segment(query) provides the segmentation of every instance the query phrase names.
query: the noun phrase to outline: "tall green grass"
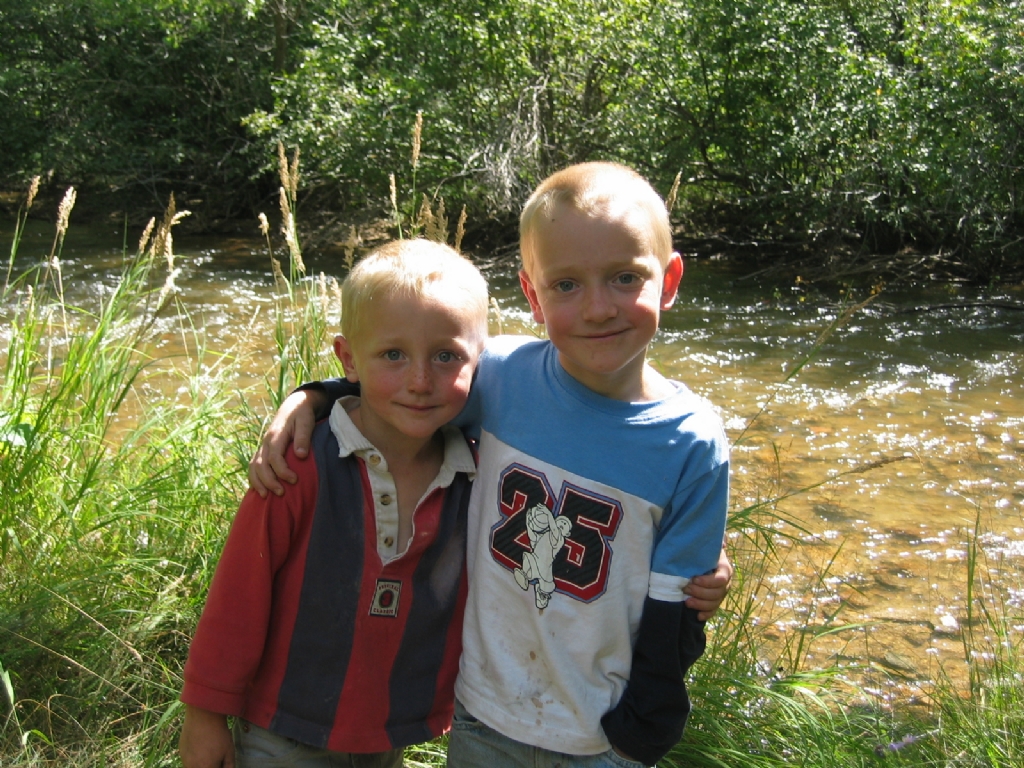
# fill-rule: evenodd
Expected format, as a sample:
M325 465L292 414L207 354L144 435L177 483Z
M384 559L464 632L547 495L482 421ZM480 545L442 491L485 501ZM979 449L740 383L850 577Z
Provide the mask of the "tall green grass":
M262 387L238 391L236 381L254 364L241 347L214 354L175 297L172 231L181 214L171 208L124 260L118 285L86 307L67 303L59 284L61 233L47 263L22 271L15 262L25 209L19 213L0 309L8 335L0 394L0 764L7 766L174 766L182 664L224 536L245 486L244 469L272 407L299 381L332 373L328 344L337 291L327 279L306 278L291 218L282 210L289 269L277 267L279 294L271 332L278 356ZM1024 766L1024 671L1020 643L1021 608L1001 600L987 587L998 564L987 562L976 530L965 576L971 586L962 649L972 668L967 687L941 675L930 690L925 711L872 704L845 670L812 661L811 650L824 634L855 634L863 628L843 624L841 613L788 634L784 642L769 636L763 587L782 566L776 522L789 519L785 504L795 491L784 486L782 467L768 467L750 493L759 501L731 514L732 555L738 568L733 590L710 628L708 654L698 665L690 688L695 707L686 736L663 764L679 766L910 766ZM442 765L445 751L441 740L407 752L409 765ZM171 360L158 355L158 341L170 332L181 338L184 352ZM298 161L292 158L282 202L293 207Z
M0 396L0 741L0 765L173 765L181 666L229 523L245 487L244 468L262 430L268 393L236 390L238 374L252 364L242 348L213 354L177 299L171 230L180 218L172 203L159 226L151 222L135 254L126 254L116 287L85 307L66 302L60 280L60 248L71 207L60 217L55 247L46 265L19 272L16 259L27 206L19 214L0 306L8 334ZM304 379L329 373L322 353L327 325L321 282L288 283L277 308L279 370L267 377L275 394ZM157 357L158 342L169 333L180 337L185 352L172 359Z

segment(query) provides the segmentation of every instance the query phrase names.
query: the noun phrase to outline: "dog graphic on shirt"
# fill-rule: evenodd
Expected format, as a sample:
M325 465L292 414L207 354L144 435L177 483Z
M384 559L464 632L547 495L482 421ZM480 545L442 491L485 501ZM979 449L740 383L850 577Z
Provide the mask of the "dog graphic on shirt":
M526 526L532 550L522 555L522 567L515 569L513 573L517 583L524 591L529 589L531 583L535 583L535 605L542 610L546 607L555 588L552 571L554 559L563 546L572 529L572 521L563 516L555 516L544 504L537 504L526 512Z

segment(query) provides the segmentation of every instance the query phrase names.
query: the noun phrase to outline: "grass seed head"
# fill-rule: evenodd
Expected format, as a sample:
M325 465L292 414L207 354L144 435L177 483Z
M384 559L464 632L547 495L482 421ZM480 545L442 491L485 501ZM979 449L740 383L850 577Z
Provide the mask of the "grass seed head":
M62 237L66 234L69 222L70 214L75 204L77 195L74 187L69 187L64 196L58 208L57 229L57 233L58 237Z
M36 175L31 180L28 192L26 207L26 211L30 209L38 192L40 184L40 176Z
M280 262L277 258L271 256L272 271L274 277L275 285L279 288L283 290L287 288L287 280L283 273Z
M156 223L155 217L151 217L143 231L139 241L137 253L141 255L144 253L148 244Z
M461 246L465 233L465 226L467 219L467 213L465 205L464 205L461 210L457 225L455 236L455 250L461 253Z
M676 173L676 175L669 193L665 201L666 208L670 214L674 209L676 202L681 179L681 171Z
M413 132L412 143L412 166L413 170L417 170L421 149L421 139L423 120L423 115L422 111L417 111Z
M285 149L283 143L279 141L277 145L278 161L279 174L282 188L285 190L290 190L291 186L289 175L289 165L286 156Z

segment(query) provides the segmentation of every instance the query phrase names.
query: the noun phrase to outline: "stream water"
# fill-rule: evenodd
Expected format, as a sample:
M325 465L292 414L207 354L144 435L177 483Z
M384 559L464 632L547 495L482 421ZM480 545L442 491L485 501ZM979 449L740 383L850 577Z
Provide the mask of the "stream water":
M867 298L867 290L818 289L749 278L722 261L688 261L677 306L666 315L649 357L658 368L709 398L720 410L733 442L733 511L760 504L777 515L771 522L779 559L763 574L744 556L751 529L741 527L731 533L740 579L756 580L753 620L780 652L800 646L814 664L843 663L877 670L869 680L878 696L913 696L915 686L940 672L961 678L968 669L963 634L976 631L975 654L985 655L991 627L978 620L978 603L968 610L969 566L975 570L974 596L1006 621L1003 628L1012 642L1024 631L1024 312L1003 305L1024 305L1024 286L984 290L938 284L882 291L874 300L845 317L851 306ZM231 347L244 332L253 348L265 345L267 366L271 365L269 323L252 322L272 304L273 287L264 246L258 239L177 239L180 295L215 350ZM111 229L72 230L64 249L65 285L82 300L116 279L122 251L121 237ZM528 331L530 322L513 273L497 271L489 275L505 331ZM32 224L18 254L23 265L48 253L53 230ZM341 273L339 258L306 256L312 272ZM818 630L847 624L859 626L810 641ZM167 352L178 342L168 336Z

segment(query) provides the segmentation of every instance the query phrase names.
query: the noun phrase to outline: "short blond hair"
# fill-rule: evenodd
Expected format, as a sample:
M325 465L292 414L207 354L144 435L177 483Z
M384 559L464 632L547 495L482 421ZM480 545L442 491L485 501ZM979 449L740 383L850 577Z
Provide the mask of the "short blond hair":
M565 204L586 215L607 214L617 218L640 214L645 221L651 251L659 260L663 268L667 265L673 252L671 228L667 209L662 198L642 176L626 166L609 162L589 162L571 166L557 172L542 181L525 204L520 219L520 245L523 267L530 275L535 253L533 237L542 219L549 220L558 205Z
M436 287L442 287L456 297L463 294L465 303L478 320L481 339L487 336L488 291L486 281L476 267L466 258L447 245L422 239L392 241L382 246L359 261L346 278L342 287L341 333L348 339L356 338L360 333L368 304L378 298L422 297Z

